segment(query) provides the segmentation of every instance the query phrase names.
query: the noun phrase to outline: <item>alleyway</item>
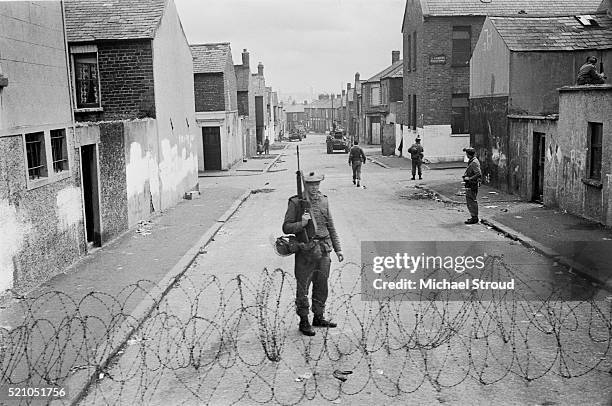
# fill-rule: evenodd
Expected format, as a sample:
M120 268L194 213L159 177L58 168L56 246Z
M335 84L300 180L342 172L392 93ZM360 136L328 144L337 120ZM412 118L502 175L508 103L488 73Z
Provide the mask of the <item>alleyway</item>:
M295 194L296 145L291 143L271 172L260 175L200 179L203 195L221 184L237 188L259 186L196 259L179 282L89 392L83 404L249 404L270 402L274 404L468 404L479 398L480 404L507 404L511 398L518 404L605 404L610 394L612 357L608 349L610 341L608 292L594 290L590 283L570 273L561 266L484 225L466 226L463 206L437 201L414 185L406 171L385 169L368 162L364 168L363 188L352 185L346 154L325 155L324 136L312 135L299 144L303 171L322 170L326 176L320 190L328 196L347 262L340 264L333 257L328 312L339 324L339 329L320 331L312 339L299 335L293 304L294 280L292 276L293 257L279 257L272 251L271 238L282 234L280 228L289 196ZM371 240L500 241L506 266L526 265L514 271L525 281L544 281L588 293L595 301L558 302L507 300L499 302L370 302L360 300L360 242ZM449 182L456 178L456 171L426 171L422 182ZM353 370L344 383L333 377L333 370Z

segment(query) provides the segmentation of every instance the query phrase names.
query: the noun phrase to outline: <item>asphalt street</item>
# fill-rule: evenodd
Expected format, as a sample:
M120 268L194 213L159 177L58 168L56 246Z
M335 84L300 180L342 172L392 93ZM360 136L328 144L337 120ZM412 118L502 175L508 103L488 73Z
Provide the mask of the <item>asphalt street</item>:
M595 290L591 284L539 254L481 224L465 226L466 212L464 206L437 201L415 185L460 179L461 169L425 171L423 181L411 181L408 171L386 169L369 162L363 167L362 187L353 186L346 153L326 154L323 135L310 135L304 140L290 145L270 172L255 176L208 178L201 183L202 194L221 185L255 191L218 233L178 283L90 391L83 404L285 404L355 404L374 405L409 404L521 404L542 405L607 404L611 401L612 367L609 294ZM489 300L443 301L415 300L367 301L361 296L362 241L484 241L497 243L500 269L517 277L521 289L548 289L551 285L569 294L578 291L587 297L567 302L543 299L527 300L519 295ZM279 257L272 249L273 238L282 235L281 227L289 196L295 195L296 145L300 145L301 169L326 174L320 190L329 197L331 210L341 240L345 261L340 264L333 255L327 314L340 324L337 329L319 330L311 339L298 333L294 305L293 257Z

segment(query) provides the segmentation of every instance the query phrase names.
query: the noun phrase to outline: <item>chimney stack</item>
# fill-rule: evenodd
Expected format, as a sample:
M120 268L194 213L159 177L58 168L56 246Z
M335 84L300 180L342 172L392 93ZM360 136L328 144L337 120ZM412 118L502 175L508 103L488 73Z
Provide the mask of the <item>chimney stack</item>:
M242 65L245 67L249 67L249 51L248 53L247 49L243 49L242 56Z
M258 74L259 76L263 76L264 74L264 66L261 61L260 63L259 61L258 68Z
M393 51L392 52L392 64L399 61L400 59L400 52L399 50L395 50Z
M356 85L357 85L360 79L360 75L358 71L355 75L355 81Z
M352 83L347 83L347 90L349 90L350 91L352 87L351 84Z
M346 92L343 88L342 93L343 98L346 94Z

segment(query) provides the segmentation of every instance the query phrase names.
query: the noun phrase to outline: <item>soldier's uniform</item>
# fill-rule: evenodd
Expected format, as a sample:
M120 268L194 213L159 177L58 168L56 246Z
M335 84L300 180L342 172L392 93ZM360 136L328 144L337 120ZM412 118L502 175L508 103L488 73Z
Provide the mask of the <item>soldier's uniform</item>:
M467 168L463 176L465 181L466 199L468 210L471 216L472 217L465 222L467 224L473 224L478 223L478 208L477 197L480 179L482 176L479 160L475 157L473 148L465 148L464 151L468 153L469 159Z
M313 324L317 325L317 320L322 320L326 322L323 317L328 293L328 280L331 262L330 253L333 249L337 253L341 252L340 241L334 225L327 197L319 192L316 196L311 196L311 211L317 225L316 234L307 248L299 251L295 254L296 298L295 302L297 313L303 321L309 317L309 307L308 292L312 282L312 311L315 316ZM299 212L301 206L298 196L292 196L289 200L283 224L283 232L287 234L299 234L303 229L301 219L303 213Z
M419 179L422 179L422 164L424 148L420 143L420 138L417 138L412 146L407 150L411 154L412 172L412 180L414 180L418 169Z

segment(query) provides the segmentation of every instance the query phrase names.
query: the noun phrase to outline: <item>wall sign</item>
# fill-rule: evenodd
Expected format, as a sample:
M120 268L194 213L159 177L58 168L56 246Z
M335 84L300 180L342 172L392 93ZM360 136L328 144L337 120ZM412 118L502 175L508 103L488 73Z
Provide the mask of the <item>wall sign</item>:
M429 58L429 65L443 65L447 63L446 55L430 55Z

